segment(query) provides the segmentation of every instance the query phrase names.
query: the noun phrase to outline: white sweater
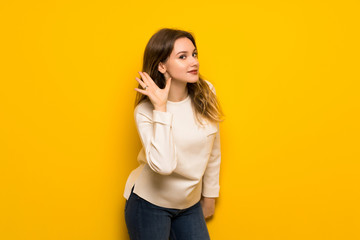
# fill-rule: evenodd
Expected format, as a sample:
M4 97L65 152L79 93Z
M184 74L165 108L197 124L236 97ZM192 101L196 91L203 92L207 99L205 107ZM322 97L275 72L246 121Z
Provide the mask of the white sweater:
M137 159L140 164L137 168L130 173L125 186L124 196L127 200L135 183L134 192L145 200L162 207L181 209L187 208L193 205L199 201L202 195L205 197L219 197L219 181L220 162L221 158L219 123L207 123L204 128L196 124L195 116L192 108L190 95L185 99L178 102L167 101L166 112L154 110L152 103L148 101L142 102L135 107L134 114L137 129L143 146L138 155ZM215 89L209 81L205 80L209 85L215 94Z

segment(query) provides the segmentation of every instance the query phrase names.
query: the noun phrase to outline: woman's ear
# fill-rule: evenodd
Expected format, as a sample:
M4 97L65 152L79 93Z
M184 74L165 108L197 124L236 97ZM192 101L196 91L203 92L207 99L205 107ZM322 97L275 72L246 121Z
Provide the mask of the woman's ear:
M161 61L158 66L158 71L162 73L163 74L165 74L166 70L166 67L165 66Z

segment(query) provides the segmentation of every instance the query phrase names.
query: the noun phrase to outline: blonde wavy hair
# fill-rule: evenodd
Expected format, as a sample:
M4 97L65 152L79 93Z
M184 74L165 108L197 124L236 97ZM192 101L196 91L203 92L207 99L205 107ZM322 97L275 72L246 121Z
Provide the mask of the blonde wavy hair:
M189 32L177 29L163 28L159 30L152 36L147 44L144 52L142 72L147 72L159 88L164 89L166 82L164 75L158 71L158 66L160 62L166 62L172 51L176 40L185 37L191 40L196 49L196 44L193 35ZM200 73L199 75L199 80L194 83L187 83L188 93L191 99L197 122L201 125L203 125L202 120L207 120L214 123L222 122L224 115L219 102L214 91L210 87L208 83L204 79ZM137 91L135 101L135 107L143 101L150 101L150 99L145 95ZM142 89L140 83L137 88Z

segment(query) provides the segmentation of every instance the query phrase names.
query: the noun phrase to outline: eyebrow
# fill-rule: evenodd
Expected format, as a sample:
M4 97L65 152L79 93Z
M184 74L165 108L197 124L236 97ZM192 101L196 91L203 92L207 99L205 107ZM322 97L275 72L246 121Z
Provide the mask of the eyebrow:
M181 53L187 53L187 51L181 51L176 54L177 55ZM193 51L193 52L197 52L197 51L196 47Z

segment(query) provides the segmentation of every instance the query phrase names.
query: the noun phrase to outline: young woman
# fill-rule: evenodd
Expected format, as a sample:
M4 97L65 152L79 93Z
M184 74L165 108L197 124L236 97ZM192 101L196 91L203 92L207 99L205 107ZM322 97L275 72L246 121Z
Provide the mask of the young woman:
M197 56L197 50L194 38L191 33L177 29L163 28L154 34L148 42L144 54L142 72L138 72L142 79L136 78L138 84L134 115L137 129L143 146L139 153L137 159L140 164L129 176L125 187L124 196L127 200L125 206L125 219L130 239L153 240L166 240L170 239L183 240L203 240L210 239L205 219L213 215L215 207L215 200L219 195L219 181L220 161L221 157L219 123L223 114L216 96L214 87L209 81L202 79L199 75L199 62Z

